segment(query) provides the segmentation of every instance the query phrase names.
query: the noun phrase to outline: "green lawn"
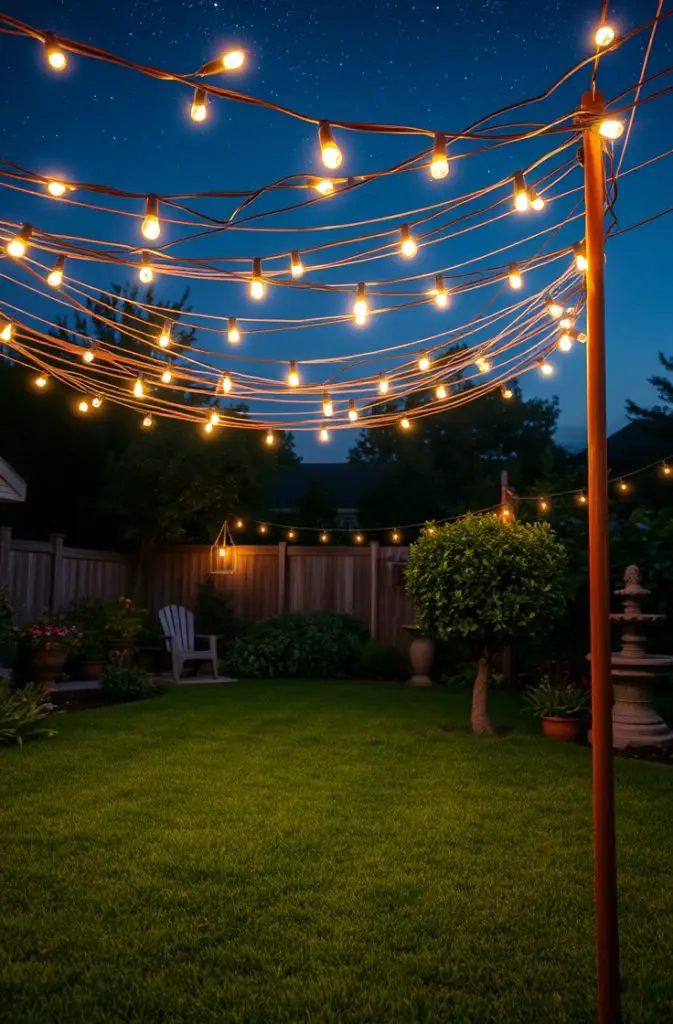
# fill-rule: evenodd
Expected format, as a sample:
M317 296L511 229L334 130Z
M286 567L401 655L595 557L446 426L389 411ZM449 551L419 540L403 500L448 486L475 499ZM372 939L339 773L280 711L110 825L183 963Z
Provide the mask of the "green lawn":
M495 722L515 727L504 737L480 741L467 733L468 695L362 683L264 683L178 687L159 700L60 716L57 737L0 753L0 1020L14 1024L97 1023L394 1024L400 1023L593 1021L594 992L589 753L586 749L547 742L520 716L517 698L494 694ZM673 866L673 768L620 760L616 765L625 1020L647 1024L673 1021Z

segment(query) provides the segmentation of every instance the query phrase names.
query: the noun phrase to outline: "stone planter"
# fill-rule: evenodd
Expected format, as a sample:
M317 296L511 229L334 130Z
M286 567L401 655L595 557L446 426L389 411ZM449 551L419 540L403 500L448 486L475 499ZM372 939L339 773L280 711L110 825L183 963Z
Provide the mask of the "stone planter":
M578 740L581 732L581 719L578 717L562 716L543 716L541 720L544 735L551 739L569 742L574 742Z
M39 647L29 649L26 653L26 672L28 680L44 692L48 692L54 689L58 677L62 674L69 649L63 644L49 642Z
M79 677L84 681L96 681L100 678L105 662L101 659L87 659L79 662L77 668Z
M422 637L418 626L412 625L404 625L403 627L413 638L409 650L409 657L412 669L412 675L408 682L411 686L432 686L432 681L430 677L435 658L435 646L434 641Z

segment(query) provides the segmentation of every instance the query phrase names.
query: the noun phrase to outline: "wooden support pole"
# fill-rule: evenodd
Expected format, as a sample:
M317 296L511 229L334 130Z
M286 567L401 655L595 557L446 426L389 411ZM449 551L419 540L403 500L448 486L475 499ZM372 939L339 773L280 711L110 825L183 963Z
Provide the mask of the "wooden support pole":
M619 1024L621 1018L612 732L612 691L610 645L610 619L606 402L606 362L604 284L604 205L605 197L603 144L594 121L605 107L602 94L594 92L584 94L581 109L592 117L583 133L585 208L587 343L586 347L587 375L589 578L591 654L593 801L595 905L598 990L598 1019L601 1024Z

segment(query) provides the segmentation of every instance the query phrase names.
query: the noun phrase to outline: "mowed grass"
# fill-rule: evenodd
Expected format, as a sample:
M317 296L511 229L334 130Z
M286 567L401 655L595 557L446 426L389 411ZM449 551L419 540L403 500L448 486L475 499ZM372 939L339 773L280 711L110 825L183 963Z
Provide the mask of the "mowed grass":
M275 682L176 688L159 700L61 716L56 739L0 752L0 1020L17 1024L236 1022L243 1024L391 1024L399 1022L581 1022L594 1020L590 751L544 740L522 716L517 698L495 693L492 700L495 722L513 727L505 736L481 741L467 733L468 695L368 683ZM673 1021L672 925L673 771L670 767L619 760L616 765L625 1021L649 1024Z

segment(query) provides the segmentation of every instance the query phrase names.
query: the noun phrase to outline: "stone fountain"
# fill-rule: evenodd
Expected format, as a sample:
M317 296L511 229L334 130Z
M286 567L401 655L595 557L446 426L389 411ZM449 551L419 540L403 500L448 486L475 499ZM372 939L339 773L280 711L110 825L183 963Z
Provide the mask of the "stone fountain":
M665 747L673 744L673 731L651 705L655 682L662 677L673 673L673 656L647 653L644 633L649 625L666 617L662 615L641 613L641 603L651 592L641 586L639 568L633 564L626 569L623 588L614 592L622 600L623 612L609 616L621 629L621 650L611 654L612 678L614 693L613 718L613 746L618 749L629 747Z

